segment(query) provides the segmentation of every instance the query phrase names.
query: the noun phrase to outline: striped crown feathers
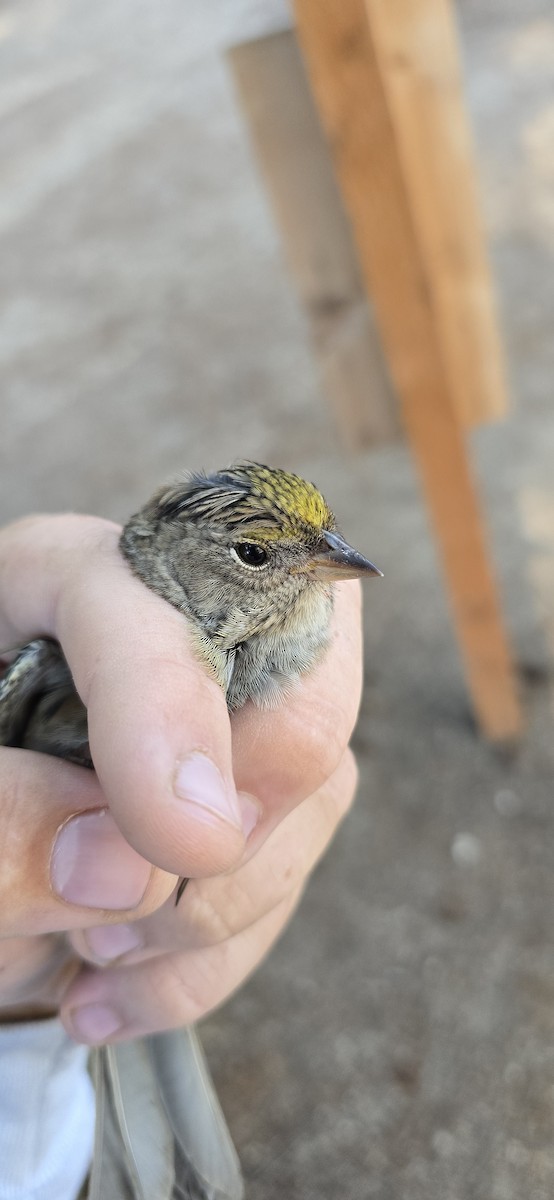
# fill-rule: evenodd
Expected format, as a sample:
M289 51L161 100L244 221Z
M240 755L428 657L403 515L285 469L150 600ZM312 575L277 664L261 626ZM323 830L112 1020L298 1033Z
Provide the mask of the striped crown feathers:
M209 475L194 472L188 478L157 495L157 515L162 521L186 516L196 523L220 523L234 532L241 529L251 537L257 535L269 540L299 536L337 528L335 518L323 497L315 485L294 474L252 462L240 462L228 468Z

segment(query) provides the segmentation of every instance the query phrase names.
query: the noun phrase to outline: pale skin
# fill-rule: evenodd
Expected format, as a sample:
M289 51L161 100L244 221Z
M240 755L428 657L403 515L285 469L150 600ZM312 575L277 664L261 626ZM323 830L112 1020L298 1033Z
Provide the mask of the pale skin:
M89 1044L118 1041L191 1023L220 1005L255 969L285 926L311 873L353 800L357 773L348 742L356 719L361 689L360 587L354 580L338 584L330 647L325 657L278 710L263 713L250 704L229 719L222 691L190 649L184 618L132 576L116 548L120 528L99 518L68 516L28 518L0 531L0 647L24 642L39 634L56 637L62 644L79 692L88 709L91 746L97 774L53 758L16 749L0 748L0 1021L24 1020L58 1011L70 1036ZM201 785L175 795L176 771L181 763L192 763ZM178 875L191 877L177 908L173 900ZM84 903L76 902L75 889L87 889L89 865L93 878ZM103 866L100 899L94 893L100 861ZM70 865L77 845L81 857L73 872Z

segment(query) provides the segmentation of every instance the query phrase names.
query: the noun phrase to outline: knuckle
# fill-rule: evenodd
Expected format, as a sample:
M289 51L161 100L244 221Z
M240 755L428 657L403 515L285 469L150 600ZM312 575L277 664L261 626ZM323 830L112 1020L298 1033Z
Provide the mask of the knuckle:
M351 750L347 748L338 766L324 786L321 793L320 806L325 813L327 822L332 834L348 813L353 803L358 783L358 771L356 761Z
M237 930L236 913L237 904L233 902L233 892L237 888L227 880L225 899L225 905L218 904L217 899L213 894L212 880L195 881L195 887L190 889L189 904L187 915L187 923L189 930L193 930L195 943L204 946L210 946L218 944L232 937Z
M2 869L0 873L0 892L2 919L1 929L4 935L9 928L10 917L20 916L21 905L16 898L28 893L38 874L36 863L44 866L43 828L30 822L27 815L25 778L17 763L18 752L11 749L2 749L1 756L2 788L0 829L2 848Z
M274 879L271 870L265 878L262 890L257 874L246 867L219 879L196 880L190 890L190 906L187 912L188 931L192 929L196 945L202 947L216 946L230 940L256 921L268 905L274 903L274 893L278 900L286 889L282 882L285 873L281 868Z
M153 962L136 966L116 966L110 969L110 999L120 1007L127 1019L138 1024L143 1032L158 1032L196 1021L203 1015L204 1009L201 997L191 985L191 973L186 970L186 957L175 954ZM133 987L129 986L132 979Z
M358 786L359 774L357 763L352 750L348 747L339 765L332 782L333 797L339 820L347 815L354 801Z
M332 705L322 703L318 708L316 715L306 712L301 725L302 752L305 760L312 763L315 775L322 781L328 779L336 769L344 752L346 739L340 718Z
M163 975L163 985L159 989L156 999L172 1026L194 1022L204 1017L220 995L222 978L226 971L219 953L217 959L218 969L215 969L215 962L209 955L195 956L193 964L187 955L174 955L167 963L167 967Z

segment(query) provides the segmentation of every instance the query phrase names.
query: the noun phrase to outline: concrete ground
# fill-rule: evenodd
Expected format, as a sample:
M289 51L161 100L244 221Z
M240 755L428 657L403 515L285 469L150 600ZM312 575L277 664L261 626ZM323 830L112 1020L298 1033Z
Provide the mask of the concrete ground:
M358 803L309 889L298 916L262 971L204 1030L205 1041L245 1169L249 1200L547 1200L554 1194L554 753L551 657L554 640L554 432L551 387L554 363L554 17L546 0L461 0L459 13L484 200L515 401L510 421L476 435L475 451L507 616L524 688L528 731L518 754L503 757L478 740L470 717L436 559L410 458L401 444L350 460L341 452L316 379L307 339L221 54L223 46L256 34L283 16L276 0L187 0L7 0L0 14L0 250L2 418L0 493L4 520L33 509L78 508L123 518L160 480L189 465L217 466L242 455L285 465L319 481L349 534L385 571L384 583L367 588L366 691L356 742L362 771Z

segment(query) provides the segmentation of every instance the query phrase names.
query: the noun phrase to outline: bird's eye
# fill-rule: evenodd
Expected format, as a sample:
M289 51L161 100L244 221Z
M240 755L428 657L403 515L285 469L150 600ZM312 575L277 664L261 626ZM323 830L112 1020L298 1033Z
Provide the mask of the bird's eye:
M251 568L260 568L266 565L268 561L268 556L266 550L258 544L247 542L241 542L231 548L231 554L244 565Z

